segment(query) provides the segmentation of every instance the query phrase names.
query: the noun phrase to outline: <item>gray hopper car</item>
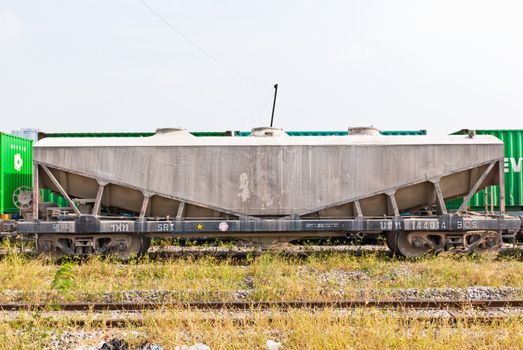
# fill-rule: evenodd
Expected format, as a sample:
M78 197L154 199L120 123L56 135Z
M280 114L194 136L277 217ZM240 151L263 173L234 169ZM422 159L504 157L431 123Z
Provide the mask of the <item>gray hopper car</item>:
M496 249L505 237L511 237L522 227L519 218L505 216L503 205L499 216L474 215L464 206L451 213L445 208L445 200L461 196L469 197L486 186L503 183L503 142L492 136L458 135L438 137L420 136L381 136L376 128L352 128L347 136L309 137L289 137L282 129L256 128L250 137L194 137L184 129L159 129L155 136L136 138L44 138L34 145L34 182L32 215L12 228L21 234L37 234L39 251L54 255L112 253L124 258L145 251L151 237L202 237L233 238L266 245L283 243L302 238L352 235L360 233L386 233L389 248L405 256L418 256L429 251L454 249L469 250ZM69 210L48 209L38 201L39 190L42 186L59 193L70 202Z

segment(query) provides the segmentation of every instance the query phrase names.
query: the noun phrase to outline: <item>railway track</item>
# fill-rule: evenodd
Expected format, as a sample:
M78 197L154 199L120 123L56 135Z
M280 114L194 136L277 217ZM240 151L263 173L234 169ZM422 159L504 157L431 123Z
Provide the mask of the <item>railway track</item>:
M25 303L8 303L0 304L0 311L48 310L55 311L115 311L136 312L148 310L171 309L198 310L267 310L276 309L280 310L301 309L350 309L363 308L386 309L424 309L428 310L465 309L478 309L483 310L507 308L523 308L523 300L465 300L461 301L451 300L392 300L388 301L376 300L345 300L343 301L266 301L244 302L189 302L185 303L179 302L172 303L148 302L94 303L89 302L81 303L67 303L53 304L37 303L33 304Z
M79 326L122 328L141 326L161 321L180 320L188 321L201 319L212 324L220 325L225 319L240 327L252 324L261 311L270 323L275 316L273 312L290 312L294 310L303 310L312 312L326 310L336 319L343 319L347 317L361 317L361 310L367 310L376 317L397 318L409 323L419 321L440 324L459 324L465 322L469 324L488 324L523 319L523 300L476 300L472 301L438 300L385 301L377 300L348 300L344 301L333 301L241 302L199 302L177 303L84 303L44 304L0 304L0 323L9 323L20 324L19 312L27 312L26 321L45 319L46 324L61 326L68 324Z

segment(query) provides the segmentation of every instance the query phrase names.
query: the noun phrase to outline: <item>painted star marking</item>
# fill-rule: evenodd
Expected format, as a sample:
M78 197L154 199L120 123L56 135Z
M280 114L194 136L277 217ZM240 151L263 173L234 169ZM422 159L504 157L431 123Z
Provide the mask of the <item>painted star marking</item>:
M196 228L198 229L196 230L203 230L204 227L203 224L199 223L201 224L198 224Z

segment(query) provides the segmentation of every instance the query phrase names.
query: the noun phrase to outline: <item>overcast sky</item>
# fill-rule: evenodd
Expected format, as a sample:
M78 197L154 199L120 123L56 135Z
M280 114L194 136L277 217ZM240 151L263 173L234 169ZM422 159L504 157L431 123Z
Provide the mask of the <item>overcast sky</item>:
M158 14L216 60L206 56L153 14L138 0L108 0L42 1L0 0L0 129L4 131L29 127L49 131L136 131L153 130L158 127L179 126L192 130L245 130L269 124L273 83L280 85L274 126L290 130L344 130L351 126L373 125L383 130L426 129L432 134L440 135L464 128L523 128L523 1L445 0L423 1L292 1L198 0L186 1L144 0Z

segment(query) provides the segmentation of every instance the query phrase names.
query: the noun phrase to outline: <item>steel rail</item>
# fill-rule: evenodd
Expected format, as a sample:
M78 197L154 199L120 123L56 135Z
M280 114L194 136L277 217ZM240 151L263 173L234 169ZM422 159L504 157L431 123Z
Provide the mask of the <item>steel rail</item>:
M523 308L523 300L402 300L346 300L342 301L265 301L243 302L134 302L99 303L87 302L83 303L6 303L0 304L0 311L46 310L53 311L136 311L171 309L198 310L263 310L278 309L282 310L297 309L314 309L337 308L345 309L364 308L393 309L431 309L435 310L448 309L463 309L470 308L483 309L506 308Z

